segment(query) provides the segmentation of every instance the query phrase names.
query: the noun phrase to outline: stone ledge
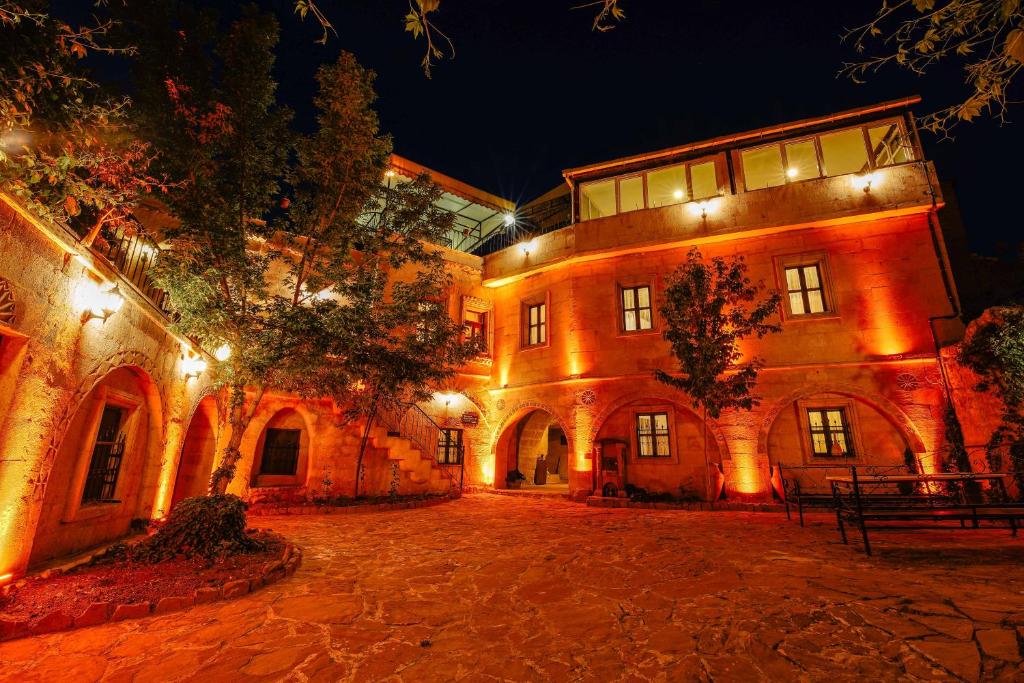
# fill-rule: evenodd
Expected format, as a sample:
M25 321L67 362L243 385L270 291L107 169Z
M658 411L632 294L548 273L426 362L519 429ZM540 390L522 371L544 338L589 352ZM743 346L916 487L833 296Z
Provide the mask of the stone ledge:
M591 507L669 510L696 511L725 511L748 512L785 512L785 506L781 504L749 503L722 501L712 503L708 502L635 502L625 498L613 498L598 496L589 496L586 500L586 504Z
M11 618L0 615L0 642L46 633L79 629L105 623L165 614L188 609L192 606L244 596L262 587L293 575L301 564L303 551L300 547L287 543L279 560L264 563L259 572L247 578L230 580L218 586L201 587L186 596L165 596L155 603L93 603L76 617L59 610L55 611L33 621L22 618ZM46 576L56 575L64 572L58 570L48 570Z
M402 501L391 503L360 504L350 505L316 505L312 504L268 505L254 504L249 507L247 515L254 517L282 515L352 514L412 509L435 506L459 498L462 494L452 494L445 496L439 496L420 500Z

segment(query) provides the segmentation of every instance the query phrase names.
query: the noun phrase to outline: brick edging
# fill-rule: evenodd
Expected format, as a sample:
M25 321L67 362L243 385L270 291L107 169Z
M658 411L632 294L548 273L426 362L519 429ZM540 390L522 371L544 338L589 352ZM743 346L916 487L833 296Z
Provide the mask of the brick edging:
M259 504L251 505L246 514L255 517L278 515L350 514L372 512L412 509L439 505L461 497L461 494L452 494L444 496L440 496L419 500L385 503L337 506L329 505L296 504L275 506Z
M782 504L748 503L721 501L713 503L705 502L635 502L625 498L609 498L598 496L591 496L586 499L586 503L589 507L671 510L696 511L729 511L752 512L784 512L786 507Z
M164 596L154 603L145 602L124 604L105 602L94 602L80 614L73 617L60 610L52 612L30 624L30 618L11 619L0 615L0 642L58 631L72 630L101 624L164 614L187 609L195 605L204 604L243 596L294 574L302 562L302 548L286 542L284 551L279 559L264 563L257 574L244 578L227 581L218 586L198 588L187 596Z

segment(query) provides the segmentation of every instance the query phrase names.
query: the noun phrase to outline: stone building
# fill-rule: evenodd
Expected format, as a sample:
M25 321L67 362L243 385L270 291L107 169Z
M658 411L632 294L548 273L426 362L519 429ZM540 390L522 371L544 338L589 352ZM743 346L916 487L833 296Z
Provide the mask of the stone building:
M944 202L934 168L923 156L906 99L570 169L563 184L523 208L430 170L446 191L439 204L456 215L457 226L442 249L454 282L448 293L448 312L485 340L488 353L465 367L426 404L384 416L374 429L360 488L370 494L444 493L463 486L505 488L508 473L518 469L532 485L582 498L600 488L597 468L609 457L622 458L626 483L651 491L705 497L709 481L731 499L771 499L770 464L902 464L908 452L925 468L935 467L943 444L944 376L939 349L961 335L957 298L937 214ZM137 236L115 235L87 247L71 229L40 220L9 196L0 197L0 580L21 574L26 568L124 536L136 522L162 517L176 501L204 491L225 430L200 352L170 330L163 295L149 284L144 267L158 247ZM655 369L673 370L658 308L668 275L696 245L706 257L744 255L752 276L783 293L782 332L744 345L743 352L766 360L757 388L760 406L704 422L686 397L653 379ZM252 501L321 499L352 492L361 425L342 423L342 407L277 393L264 399L242 442L243 459L230 490ZM426 169L396 156L384 182L399 182Z

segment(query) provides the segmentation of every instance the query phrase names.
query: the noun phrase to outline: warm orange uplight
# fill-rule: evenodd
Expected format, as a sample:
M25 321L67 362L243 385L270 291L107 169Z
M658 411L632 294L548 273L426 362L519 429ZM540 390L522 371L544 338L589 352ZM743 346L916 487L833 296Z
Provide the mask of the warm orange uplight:
M73 304L76 310L81 311L83 323L95 317L104 321L120 310L124 303L124 298L116 284L112 285L102 285L90 279L83 279L73 291Z
M0 575L0 586L9 582L13 579L13 573L8 573L6 574Z

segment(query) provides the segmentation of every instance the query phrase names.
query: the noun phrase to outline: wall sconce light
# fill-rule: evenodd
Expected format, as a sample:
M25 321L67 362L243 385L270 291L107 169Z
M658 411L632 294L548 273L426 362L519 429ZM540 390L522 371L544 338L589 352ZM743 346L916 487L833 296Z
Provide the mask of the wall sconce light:
M199 356L188 356L182 358L182 373L186 380L199 377L207 368L207 362Z
M82 311L82 324L94 318L98 318L104 321L120 310L124 303L124 298L116 283L105 289L98 284L90 280L85 280L77 288L75 294L76 304Z
M866 193L870 192L873 184L877 182L877 177L875 173L869 172L853 176L853 184L856 189L860 189Z
M226 343L224 343L214 351L214 356L217 361L221 362L225 362L231 357L232 353L232 349L230 345Z
M503 220L505 227L511 227L515 225L516 219L514 213L509 212L504 214Z
M520 251L522 252L524 256L529 256L530 252L534 250L536 246L536 239L531 239L521 243L519 246Z
M709 211L712 209L711 203L705 199L701 201L693 202L690 205L691 209L690 209L693 214L698 216L702 219L706 219Z
M389 178L394 178L396 175L396 171L393 169L389 169L385 171L385 177L391 179Z

